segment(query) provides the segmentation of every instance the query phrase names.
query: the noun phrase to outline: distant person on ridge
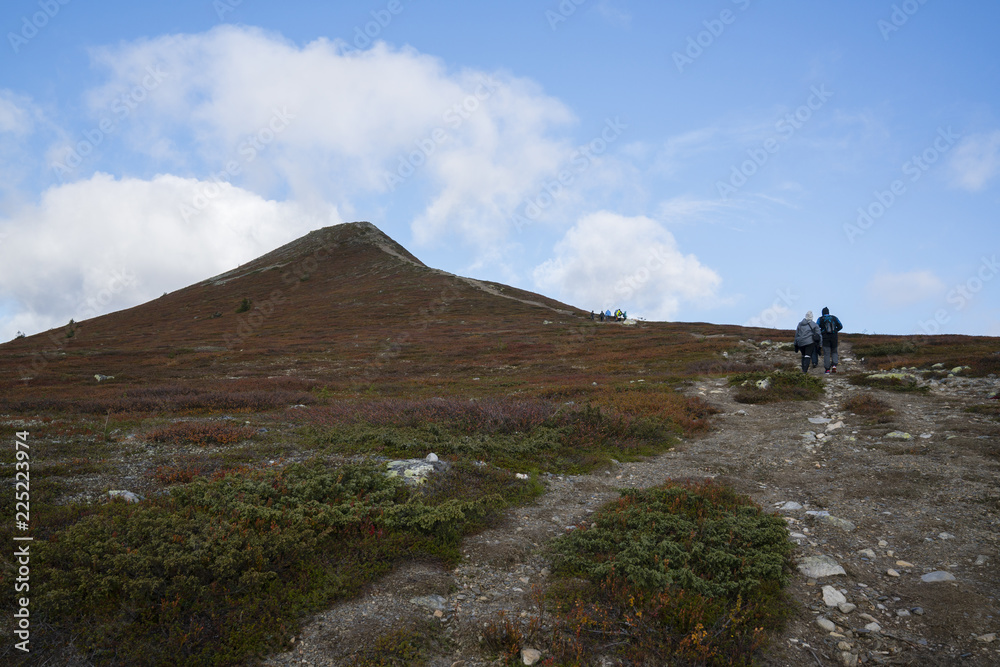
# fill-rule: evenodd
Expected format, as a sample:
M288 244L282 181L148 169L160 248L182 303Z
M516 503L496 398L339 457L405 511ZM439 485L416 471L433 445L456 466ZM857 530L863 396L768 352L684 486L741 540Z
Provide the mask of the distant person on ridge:
M816 367L818 360L818 346L821 340L821 331L819 327L813 320L813 311L808 311L803 319L797 326L795 337L795 347L796 351L800 351L802 355L802 372L807 374L810 364Z
M822 333L822 343L825 373L836 373L837 364L839 360L838 349L838 337L837 333L844 327L836 316L830 315L829 307L823 307L822 314L817 323Z

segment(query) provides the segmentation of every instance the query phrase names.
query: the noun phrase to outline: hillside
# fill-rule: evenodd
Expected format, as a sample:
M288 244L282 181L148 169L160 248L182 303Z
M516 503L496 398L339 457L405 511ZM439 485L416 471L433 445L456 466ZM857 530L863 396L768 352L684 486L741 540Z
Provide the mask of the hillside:
M703 323L592 323L588 313L543 296L430 268L368 222L320 229L242 266L136 307L0 345L0 424L31 448L6 447L0 458L9 485L30 466L32 656L4 645L0 658L10 664L123 665L489 665L522 663L521 649L538 648L545 664L866 664L991 665L997 662L1000 440L1000 340L984 337L843 335L841 373L801 375L789 332ZM594 539L597 558L640 568L639 578L615 579L615 567L568 561ZM0 496L0 541L16 536L14 492ZM669 527L719 512L723 538L706 557L708 524ZM796 567L819 555L834 560L843 572L819 574ZM9 552L0 558L0 586L11 591L16 565ZM663 519L647 520L653 506L673 508ZM947 572L954 580L924 583L931 572Z

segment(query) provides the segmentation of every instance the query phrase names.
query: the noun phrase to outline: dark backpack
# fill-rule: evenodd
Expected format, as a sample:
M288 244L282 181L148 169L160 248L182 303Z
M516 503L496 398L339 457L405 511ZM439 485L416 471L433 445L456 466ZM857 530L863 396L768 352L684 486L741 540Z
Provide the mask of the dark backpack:
M835 321L832 315L826 315L821 318L822 324L822 331L828 334L832 334L836 333Z

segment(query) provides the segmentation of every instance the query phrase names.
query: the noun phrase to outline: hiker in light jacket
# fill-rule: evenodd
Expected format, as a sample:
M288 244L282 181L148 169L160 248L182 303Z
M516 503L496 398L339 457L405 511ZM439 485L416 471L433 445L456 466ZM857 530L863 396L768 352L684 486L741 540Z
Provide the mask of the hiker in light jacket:
M831 315L828 307L824 307L822 311L822 315L817 322L822 334L822 343L825 373L836 373L837 364L839 360L838 349L838 332L844 327L836 316Z
M815 367L818 363L818 348L822 338L820 327L813 320L813 315L812 311L808 311L803 319L797 326L795 338L795 346L796 350L801 352L802 356L802 369L803 373L807 373L811 363Z

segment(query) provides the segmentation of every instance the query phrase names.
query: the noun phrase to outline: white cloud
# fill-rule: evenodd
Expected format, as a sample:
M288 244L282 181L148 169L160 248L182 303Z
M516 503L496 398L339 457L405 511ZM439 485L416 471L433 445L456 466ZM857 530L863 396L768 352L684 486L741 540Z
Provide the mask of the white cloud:
M893 308L907 306L931 298L940 296L945 290L945 284L934 273L928 270L921 270L902 273L894 273L882 272L876 274L868 284L866 290L868 294L876 303Z
M634 315L656 320L670 320L678 314L682 302L699 303L715 300L721 278L716 272L702 265L694 255L685 255L679 250L675 238L659 223L645 216L627 217L604 210L581 218L555 246L555 257L534 269L534 280L539 287L556 292L560 298L583 308L624 309Z
M86 96L94 119L124 111L121 102L136 90L140 97L121 133L133 150L162 161L163 168L206 174L220 171L229 160L236 160L244 172L234 181L263 194L290 191L293 199L333 201L345 210L361 196L384 195L393 188L410 186L410 177L431 187L430 203L413 224L417 239L428 242L454 235L486 248L509 233L504 223L511 210L547 178L572 151L572 145L556 135L575 120L571 112L559 101L544 94L535 83L503 73L472 70L449 71L442 61L409 48L394 49L380 42L368 50L344 52L342 43L319 39L301 47L261 29L221 26L203 34L167 36L94 51L93 59L111 73L107 82ZM276 112L290 119L280 132L269 133L268 127ZM268 141L248 160L253 137ZM141 93L152 72L158 73L154 89Z
M198 180L162 175L150 180L116 179L106 174L97 174L87 180L48 189L37 204L22 207L7 219L0 218L0 230L7 235L0 247L0 298L15 315L0 316L0 340L10 339L17 330L33 333L66 323L71 318L79 320L141 303L234 267L318 227L342 222L334 210L310 212L295 204L268 201L242 189L225 184L204 211L187 220L178 212L180 203L188 203L207 186Z
M987 134L978 134L965 138L953 151L950 162L950 166L953 184L963 189L975 192L983 189L1000 171L1000 129Z

